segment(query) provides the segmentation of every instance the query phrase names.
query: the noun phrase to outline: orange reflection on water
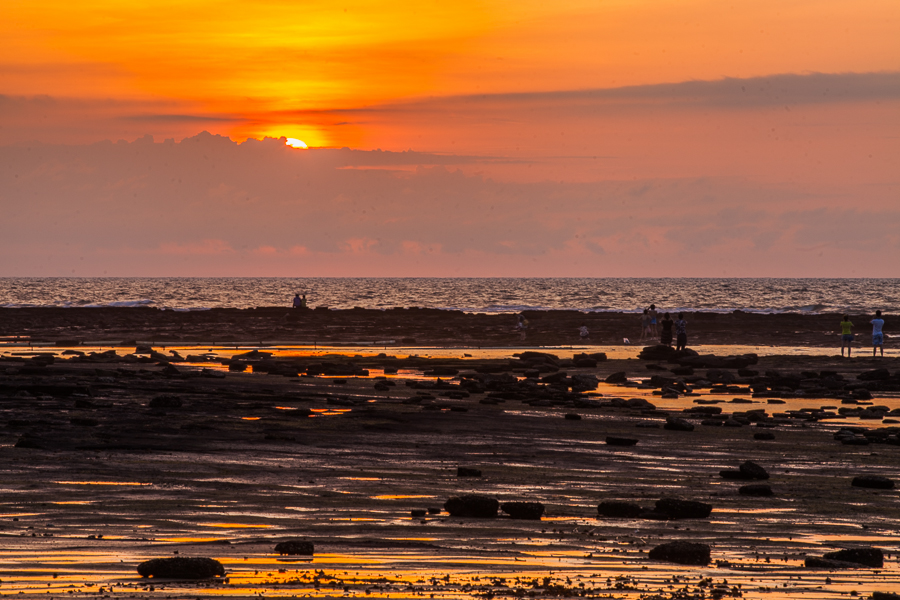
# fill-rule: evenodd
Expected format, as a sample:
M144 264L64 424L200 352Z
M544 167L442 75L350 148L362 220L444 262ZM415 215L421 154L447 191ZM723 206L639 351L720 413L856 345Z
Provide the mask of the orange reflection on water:
M156 538L156 541L174 543L206 543L222 541L228 539L222 537L172 537L168 538Z
M119 486L149 486L153 483L145 482L125 482L103 481L55 481L54 483L62 485L96 485Z
M433 495L379 495L375 496L370 496L370 498L375 499L384 499L388 500L401 499L432 498L436 497Z
M208 523L203 525L208 527L227 528L268 528L272 525L264 524L250 524L228 523Z

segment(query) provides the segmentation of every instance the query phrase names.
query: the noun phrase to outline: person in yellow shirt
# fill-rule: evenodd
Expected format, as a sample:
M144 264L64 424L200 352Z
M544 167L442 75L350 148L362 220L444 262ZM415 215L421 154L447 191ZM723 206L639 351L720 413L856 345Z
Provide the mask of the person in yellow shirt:
M841 354L844 355L844 349L846 346L847 352L847 357L849 358L851 354L852 342L854 338L853 334L850 332L853 325L849 320L849 316L845 314L842 321L840 322L841 330Z

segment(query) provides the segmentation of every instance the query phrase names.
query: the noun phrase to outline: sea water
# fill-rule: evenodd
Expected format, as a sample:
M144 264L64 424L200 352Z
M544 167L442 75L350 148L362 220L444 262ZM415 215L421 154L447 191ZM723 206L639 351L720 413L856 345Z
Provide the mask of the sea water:
M886 313L900 313L900 279L670 278L241 278L0 278L0 307L75 307L144 306L180 310L199 310L223 307L239 308L289 306L295 293L306 294L311 307L388 309L394 307L421 307L491 313L512 313L527 310L577 310L591 312L639 312L651 304L668 311L730 312L736 310L767 313L833 313L872 314L877 308Z

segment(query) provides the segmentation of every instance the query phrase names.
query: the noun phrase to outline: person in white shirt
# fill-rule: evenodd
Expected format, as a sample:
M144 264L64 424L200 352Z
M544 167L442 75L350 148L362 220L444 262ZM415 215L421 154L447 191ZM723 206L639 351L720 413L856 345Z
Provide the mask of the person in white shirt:
M873 357L875 357L877 349L880 348L882 358L883 356L883 330L884 321L881 315L881 311L877 310L874 318L871 322L873 329L872 335L873 337Z

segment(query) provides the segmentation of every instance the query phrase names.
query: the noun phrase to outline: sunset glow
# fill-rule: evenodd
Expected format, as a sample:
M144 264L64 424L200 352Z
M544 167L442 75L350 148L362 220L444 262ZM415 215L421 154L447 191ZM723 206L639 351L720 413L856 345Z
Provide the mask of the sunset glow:
M31 250L34 235L12 244L42 214L35 207L6 217L9 268L67 263L54 272L80 272L66 243L82 244L99 275L125 256L156 256L166 272L209 259L225 269L238 267L222 257L240 257L249 272L283 273L298 264L296 248L303 248L304 266L402 274L437 269L444 273L556 272L559 260L577 274L587 265L634 274L633 267L664 270L658 252L688 260L697 273L717 272L748 249L763 254L740 271L749 275L788 264L768 259L785 256L828 274L835 264L876 266L900 248L890 227L877 256L862 222L895 223L900 155L900 4L892 0L777 1L730 4L712 0L612 1L463 0L455 3L354 1L338 4L324 2L172 0L161 3L90 0L83 2L5 2L0 23L5 46L0 61L0 146L10 148L6 176L4 202L36 207L60 194L37 174L53 171L84 204L72 218L107 214L103 201L134 212L133 198L172 198L190 220L229 204L220 226L179 229L167 223L140 244L127 235L128 248L55 234ZM329 242L312 242L293 230L276 239L249 234L265 209L273 208L334 224ZM717 232L716 218L740 228L730 236L686 237L675 232L680 214L703 214L702 231ZM22 154L13 148L35 143L91 148L64 158ZM104 181L88 179L113 157L129 162L130 180L111 170ZM833 234L832 227L847 221L861 223L852 243ZM476 227L495 218L491 207L518 215L491 230ZM90 146L105 141L137 144L129 155ZM657 207L636 207L643 189L659 194ZM730 219L716 214L751 207L764 212ZM597 249L636 261L595 262ZM172 164L193 166L192 173L163 176ZM453 221L466 236L436 233ZM440 211L469 202L471 214ZM264 140L274 138L288 155L277 155ZM251 216L231 223L240 210L252 206ZM427 197L406 197L420 183ZM423 184L446 177L438 188Z

